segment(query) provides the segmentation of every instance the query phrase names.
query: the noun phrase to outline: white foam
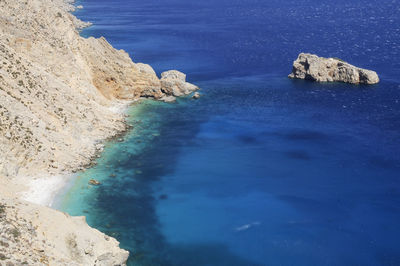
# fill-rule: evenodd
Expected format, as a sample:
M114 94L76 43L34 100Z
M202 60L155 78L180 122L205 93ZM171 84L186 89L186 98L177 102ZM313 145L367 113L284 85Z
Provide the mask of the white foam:
M257 221L254 222L240 226L234 229L237 231L242 231L250 229L251 227L260 225L261 223Z

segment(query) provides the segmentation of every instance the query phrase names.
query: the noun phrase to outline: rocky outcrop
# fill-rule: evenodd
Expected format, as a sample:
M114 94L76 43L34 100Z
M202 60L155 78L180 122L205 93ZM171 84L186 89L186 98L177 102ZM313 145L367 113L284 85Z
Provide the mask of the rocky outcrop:
M318 57L317 55L301 53L293 64L292 73L288 76L291 78L303 79L320 82L342 82L354 84L375 84L379 82L379 78L376 72L356 67L339 59Z
M114 49L104 38L96 39L91 37L87 39L80 39L82 43L80 47L82 52L82 56L88 64L90 73L90 77L93 84L104 97L111 100L116 99L129 100L136 99L140 97L152 97L157 99L161 98L164 94L161 90L161 86L160 81L151 66L140 63L133 63L126 51Z
M186 82L186 75L183 73L176 70L171 70L169 71L163 72L161 75L161 89L163 93L177 97L190 94L191 93L199 89L198 87L190 83Z
M84 217L72 217L66 214L41 206L15 199L6 199L0 196L0 265L53 265L68 266L91 265L101 265L105 266L114 265L125 265L129 253L119 248L119 243L114 239L88 226Z
M195 92L192 97L192 99L196 99L196 100L200 98L202 96L197 92Z

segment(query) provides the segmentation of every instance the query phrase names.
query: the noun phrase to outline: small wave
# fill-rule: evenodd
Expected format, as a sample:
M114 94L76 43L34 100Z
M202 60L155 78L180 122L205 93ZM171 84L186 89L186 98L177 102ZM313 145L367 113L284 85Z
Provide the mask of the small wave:
M254 222L240 226L235 228L235 231L244 231L250 229L252 227L257 226L261 224L261 223L257 221L255 222Z

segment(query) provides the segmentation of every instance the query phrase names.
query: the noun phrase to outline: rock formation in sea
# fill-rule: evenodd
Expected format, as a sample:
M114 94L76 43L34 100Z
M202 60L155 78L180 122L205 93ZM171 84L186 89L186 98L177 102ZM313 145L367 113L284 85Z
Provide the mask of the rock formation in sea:
M53 265L95 265L117 265L126 263L127 252L119 249L116 241L87 226L82 219L72 218L65 214L21 200L18 193L25 189L32 178L39 176L50 176L77 171L90 164L91 160L102 147L100 142L126 130L125 117L117 108L142 97L158 99L170 99L190 93L199 88L186 82L184 74L177 71L164 72L160 80L150 65L134 63L125 51L115 49L103 38L82 38L78 30L91 25L78 19L70 13L75 9L71 0L32 0L26 1L0 0L0 184L0 207L5 204L8 210L15 210L14 218L7 218L9 222L16 217L23 217L26 223L19 219L17 227L32 228L21 232L21 239L30 239L36 243L34 246L17 242L24 254L5 254L0 244L0 255L4 255L11 260L17 258L22 261L37 250L41 250L37 258ZM47 230L57 230L48 222L56 219L60 228L71 226L67 231L56 234ZM7 227L0 227L0 243L6 243ZM25 231L32 233L32 238L25 235ZM41 244L43 237L46 242Z
M291 78L303 79L320 82L342 82L354 84L375 84L379 82L379 78L376 72L356 67L342 60L335 58L327 58L319 57L316 55L305 53L300 53L298 57L294 62L292 72L289 76Z
M197 92L195 92L192 97L192 99L198 99L202 96Z
M164 98L165 101L170 101L172 100L171 96L176 97L187 95L199 89L198 87L190 83L186 82L186 75L183 73L175 70L172 70L164 72L161 75L161 91L167 95L171 95Z

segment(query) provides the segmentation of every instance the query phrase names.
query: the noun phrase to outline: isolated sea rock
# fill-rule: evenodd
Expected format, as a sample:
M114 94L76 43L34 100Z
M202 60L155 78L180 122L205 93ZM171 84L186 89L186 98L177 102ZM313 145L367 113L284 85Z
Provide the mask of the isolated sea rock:
M168 70L170 71L163 72L161 75L161 80L160 78L161 85L161 89L163 93L177 97L187 95L199 89L198 87L190 83L186 82L186 75L183 73L179 71L175 70Z
M200 93L196 92L195 92L192 97L194 99L199 99L201 97Z
M289 78L293 78L302 79L320 82L342 82L354 84L375 84L379 82L379 78L376 72L356 67L348 63L336 58L324 58L316 55L305 53L300 53L296 61L294 60L292 72L289 76Z

